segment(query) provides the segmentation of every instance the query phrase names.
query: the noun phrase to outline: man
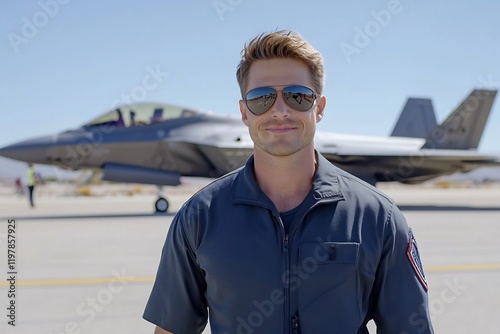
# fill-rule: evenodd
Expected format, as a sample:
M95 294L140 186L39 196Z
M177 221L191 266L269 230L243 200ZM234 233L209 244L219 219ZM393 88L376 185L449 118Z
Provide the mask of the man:
M36 183L36 176L34 168L32 163L28 163L27 176L27 184L29 192L29 198L30 206L34 208L34 201L33 196L34 190Z
M374 318L379 333L433 333L428 310L427 285L419 259L415 240L402 215L391 200L374 188L332 165L314 149L313 139L317 123L323 116L326 100L322 93L324 73L322 56L298 34L281 31L256 37L245 47L236 73L243 97L239 104L243 122L247 125L254 144L254 153L244 167L213 182L191 198L175 216L167 237L154 286L144 314L145 319L157 325L155 333L202 333L210 315L211 333L299 333L303 334L340 333L368 333L365 323Z

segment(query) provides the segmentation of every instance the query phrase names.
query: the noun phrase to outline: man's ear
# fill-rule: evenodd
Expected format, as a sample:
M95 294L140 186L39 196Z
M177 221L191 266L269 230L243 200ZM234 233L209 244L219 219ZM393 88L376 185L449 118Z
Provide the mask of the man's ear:
M316 121L317 123L320 122L323 117L324 113L324 110L326 106L326 98L323 96L321 96L321 97L317 99L316 112Z
M239 103L239 107L241 115L242 120L244 124L248 126L248 120L247 113L248 111L245 104L243 100L240 100Z

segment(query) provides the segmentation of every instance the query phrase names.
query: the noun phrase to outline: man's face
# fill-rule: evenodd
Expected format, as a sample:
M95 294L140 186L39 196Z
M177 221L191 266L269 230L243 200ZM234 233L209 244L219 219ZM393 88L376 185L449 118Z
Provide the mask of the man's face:
M281 90L287 85L300 85L312 88L311 76L307 65L299 61L291 59L273 59L269 60L259 60L252 64L249 72L246 93L254 88L267 86L272 87L277 91L277 99L271 109L260 115L254 115L248 109L244 101L239 102L243 122L247 125L256 150L260 150L274 156L288 156L300 151L305 148L313 149L313 139L316 128L316 123L321 120L326 102L324 97L317 97L316 101L311 109L304 112L296 110L285 103Z

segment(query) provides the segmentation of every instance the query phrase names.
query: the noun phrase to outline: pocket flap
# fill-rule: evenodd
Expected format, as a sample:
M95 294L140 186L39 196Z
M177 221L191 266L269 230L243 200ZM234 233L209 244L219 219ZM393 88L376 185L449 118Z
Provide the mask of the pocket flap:
M300 246L300 263L305 264L310 262L311 258L316 263L320 265L337 264L357 264L359 253L359 243L353 242L325 242L321 243L305 243Z

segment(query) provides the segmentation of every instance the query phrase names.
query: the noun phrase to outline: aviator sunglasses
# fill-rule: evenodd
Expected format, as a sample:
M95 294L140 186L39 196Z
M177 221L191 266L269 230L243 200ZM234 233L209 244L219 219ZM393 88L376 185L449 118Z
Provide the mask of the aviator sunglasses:
M284 87L281 91L284 100L286 104L296 110L304 112L309 110L313 105L318 95L311 89L301 85L290 85ZM244 100L249 110L255 115L260 115L271 109L277 98L277 90L271 87L260 87L250 90L246 95Z

